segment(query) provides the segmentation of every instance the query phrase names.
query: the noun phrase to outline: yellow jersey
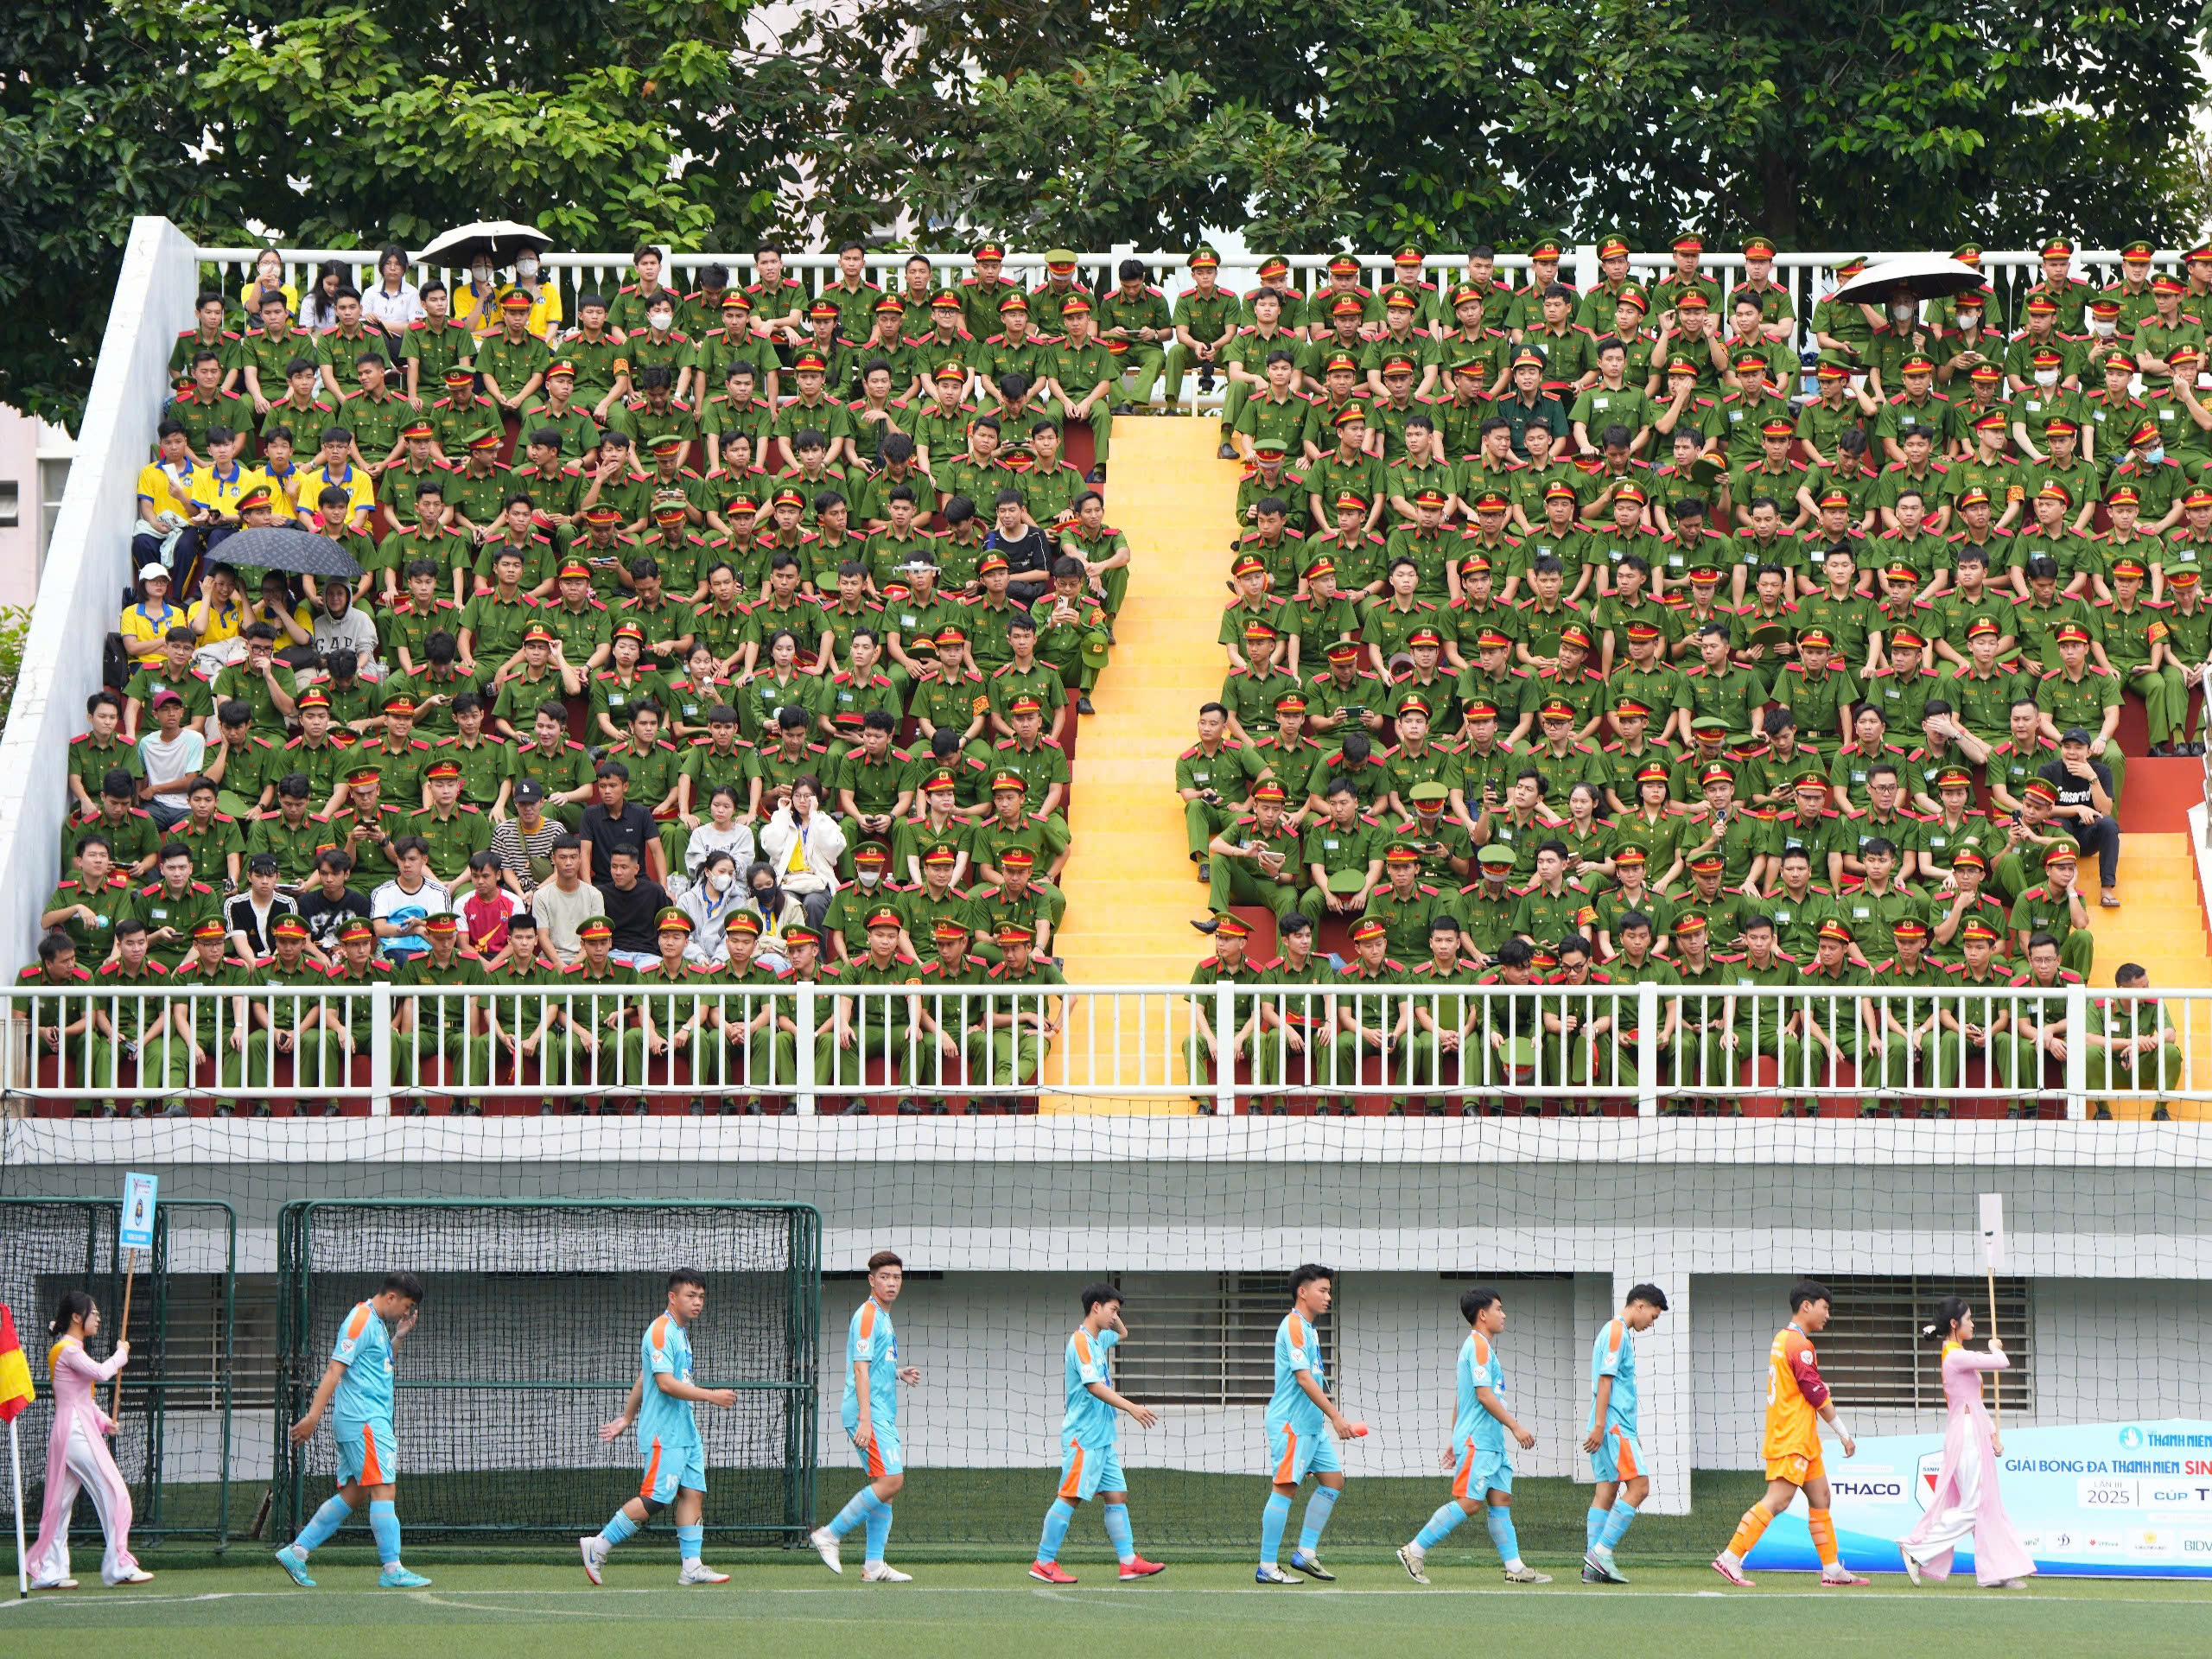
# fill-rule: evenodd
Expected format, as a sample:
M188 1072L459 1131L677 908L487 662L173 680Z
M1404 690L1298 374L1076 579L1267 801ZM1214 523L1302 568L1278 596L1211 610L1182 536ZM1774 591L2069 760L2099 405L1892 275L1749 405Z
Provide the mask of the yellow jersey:
M1819 1374L1813 1344L1794 1322L1777 1333L1771 1344L1766 1405L1764 1456L1769 1462L1791 1456L1811 1458L1819 1456L1818 1408L1828 1401L1828 1391Z

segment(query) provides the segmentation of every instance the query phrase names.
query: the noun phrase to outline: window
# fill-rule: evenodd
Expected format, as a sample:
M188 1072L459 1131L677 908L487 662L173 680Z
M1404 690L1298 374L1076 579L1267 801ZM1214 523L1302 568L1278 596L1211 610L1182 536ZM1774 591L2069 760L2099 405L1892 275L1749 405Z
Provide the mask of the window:
M1967 1299L1977 1321L1977 1347L1989 1332L1989 1290L1983 1279L1870 1276L1826 1279L1836 1299L1831 1323L1814 1338L1821 1372L1847 1411L1886 1408L1941 1410L1943 1405L1940 1344L1920 1334L1942 1299L1955 1294ZM2033 1406L2029 1336L2031 1299L2026 1280L2001 1278L1996 1281L1996 1320L2012 1368L1997 1375L2002 1406L2025 1413Z
M1114 1351L1116 1378L1133 1396L1157 1405L1264 1406L1274 1394L1274 1335L1289 1306L1284 1278L1272 1274L1140 1274L1118 1276L1116 1281L1129 1300L1123 1314L1130 1334ZM1337 1368L1333 1315L1317 1323L1325 1370L1332 1380Z

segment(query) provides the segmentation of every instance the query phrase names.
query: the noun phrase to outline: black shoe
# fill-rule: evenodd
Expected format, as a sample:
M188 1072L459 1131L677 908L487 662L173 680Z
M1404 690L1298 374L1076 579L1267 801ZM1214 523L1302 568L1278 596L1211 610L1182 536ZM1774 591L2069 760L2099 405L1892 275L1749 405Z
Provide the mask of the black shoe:
M1117 416L1130 416L1134 411L1134 405L1126 402L1114 404L1111 412Z
M2175 752L2171 745L2164 743L2151 746L2147 752L2148 755L2152 758L2174 758Z
M1077 709L1078 714L1084 715L1095 715L1096 711L1091 699L1088 694L1083 694L1078 697Z
M1234 445L1227 442L1224 442L1217 447L1217 457L1224 460L1235 460L1238 458L1238 453Z
M1103 485L1106 480L1106 467L1103 464L1096 464L1085 474L1085 482L1091 486Z
M1205 920L1192 919L1190 924L1193 929L1202 934L1211 936L1216 931L1217 922L1211 918Z
M1210 860L1202 859L1198 865L1198 878L1202 883L1210 882Z

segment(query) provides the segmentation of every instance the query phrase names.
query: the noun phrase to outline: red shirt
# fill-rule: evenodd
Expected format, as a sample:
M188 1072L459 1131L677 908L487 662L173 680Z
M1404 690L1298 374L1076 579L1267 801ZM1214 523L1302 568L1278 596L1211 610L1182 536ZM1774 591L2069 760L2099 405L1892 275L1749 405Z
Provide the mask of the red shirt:
M472 892L461 906L469 944L487 961L507 944L510 918L519 912L521 905L512 893L501 887L488 902Z

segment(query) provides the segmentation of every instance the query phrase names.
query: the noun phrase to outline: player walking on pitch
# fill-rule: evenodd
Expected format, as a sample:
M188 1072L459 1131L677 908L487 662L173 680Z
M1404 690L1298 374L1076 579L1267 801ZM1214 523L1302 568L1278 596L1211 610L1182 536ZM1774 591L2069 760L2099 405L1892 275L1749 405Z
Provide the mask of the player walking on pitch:
M1094 1497L1103 1497L1104 1529L1116 1553L1122 1580L1155 1575L1165 1568L1136 1554L1127 1504L1127 1484L1118 1457L1117 1412L1125 1412L1143 1428L1154 1427L1159 1420L1153 1409L1130 1401L1113 1389L1109 1354L1128 1333L1121 1317L1122 1296L1115 1285L1099 1281L1079 1294L1084 1317L1068 1341L1065 1356L1065 1407L1062 1428L1064 1452L1062 1476L1055 1501L1046 1514L1039 1552L1029 1575L1049 1584L1071 1585L1077 1581L1056 1560L1077 1504Z
M625 1503L598 1534L578 1540L584 1569L592 1584L600 1585L608 1554L673 1503L681 1560L679 1586L723 1584L729 1576L706 1567L701 1559L705 1474L704 1452L692 1408L696 1402L728 1409L737 1402L734 1389L702 1388L695 1382L689 1328L703 1313L707 1289L703 1274L686 1267L670 1273L664 1312L652 1322L640 1342L640 1370L621 1414L600 1427L599 1438L610 1443L634 1427L645 1468L639 1495Z
M1649 1481L1637 1433L1637 1396L1635 1337L1651 1327L1669 1306L1664 1292L1645 1282L1630 1290L1618 1316L1602 1328L1592 1346L1591 1421L1581 1446L1590 1456L1595 1484L1586 1522L1586 1553L1581 1577L1586 1583L1627 1584L1614 1565L1614 1552L1649 1493Z
M856 1311L849 1327L846 1373L842 1417L846 1431L864 1462L869 1479L827 1526L814 1530L810 1539L831 1572L842 1573L840 1540L855 1526L865 1526L867 1551L861 1575L863 1582L909 1583L912 1576L888 1567L882 1557L893 1521L892 1501L903 1486L903 1456L897 1425L897 1383L916 1384L921 1376L918 1368L899 1366L897 1344L888 1312L903 1287L903 1264L897 1254L883 1249L868 1259L869 1295Z
M1425 1554L1480 1507L1486 1509L1487 1527L1510 1584L1549 1584L1551 1578L1528 1567L1520 1555L1510 1510L1512 1476L1510 1442L1525 1450L1533 1447L1535 1437L1514 1418L1506 1406L1504 1367L1494 1344L1505 1323L1505 1307L1497 1291L1478 1286L1462 1294L1459 1310L1471 1329L1456 1360L1457 1409L1452 1446L1442 1455L1441 1466L1455 1471L1451 1498L1439 1507L1413 1541L1398 1549L1398 1559L1415 1582L1426 1585Z
M1808 1280L1792 1284L1788 1297L1793 1319L1776 1337L1770 1348L1764 1445L1768 1492L1745 1514L1727 1548L1711 1564L1729 1583L1745 1588L1753 1585L1742 1570L1744 1559L1773 1520L1802 1489L1808 1506L1808 1526L1821 1565L1821 1584L1862 1586L1871 1581L1851 1573L1840 1560L1831 1511L1831 1493L1825 1472L1816 1421L1824 1419L1834 1429L1847 1459L1855 1455L1855 1440L1840 1417L1818 1369L1810 1337L1824 1329L1832 1314L1832 1296L1826 1286Z
M327 1410L339 1453L339 1491L320 1508L291 1544L275 1552L276 1559L297 1585L315 1587L306 1567L307 1558L367 1501L371 1529L381 1565L380 1588L425 1587L432 1581L405 1568L401 1562L401 1531L394 1502L399 1454L393 1420L393 1364L397 1346L414 1329L424 1294L422 1281L410 1272L395 1271L386 1274L376 1294L353 1307L341 1323L331 1357L307 1411L288 1431L291 1444L301 1446L311 1440Z
M1308 1262L1294 1270L1290 1285L1294 1306L1279 1325L1275 1344L1274 1389L1265 1415L1274 1488L1263 1511L1261 1551L1255 1581L1263 1584L1294 1584L1298 1580L1277 1564L1281 1543L1298 1487L1306 1474L1314 1474L1319 1484L1307 1503L1291 1567L1320 1581L1334 1580L1318 1559L1318 1544L1344 1483L1338 1441L1366 1434L1367 1426L1346 1421L1326 1391L1322 1355L1315 1321L1327 1313L1332 1300L1332 1272L1325 1267Z

